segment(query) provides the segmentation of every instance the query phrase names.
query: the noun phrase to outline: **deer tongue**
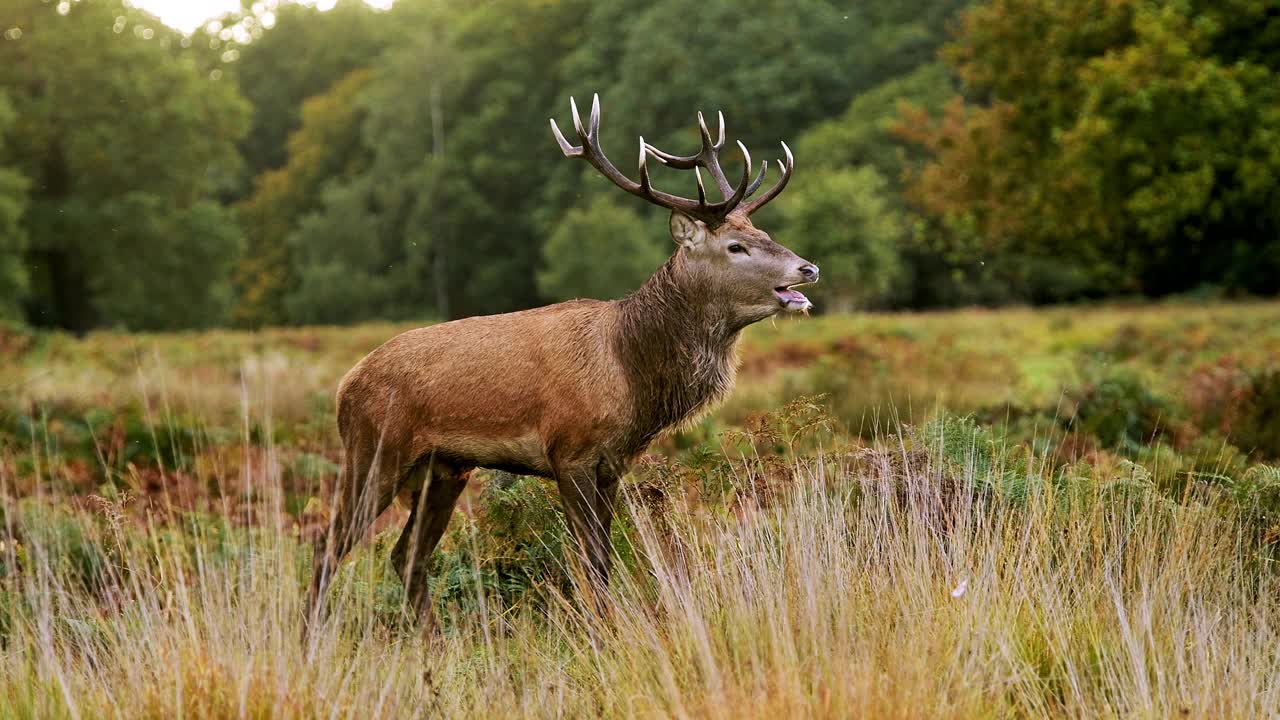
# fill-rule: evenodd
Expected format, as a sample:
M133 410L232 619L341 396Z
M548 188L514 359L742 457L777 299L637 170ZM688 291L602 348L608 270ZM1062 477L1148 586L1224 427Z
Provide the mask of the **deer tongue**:
M776 288L775 293L782 305L789 309L803 309L809 307L811 304L807 297L801 292L793 288Z

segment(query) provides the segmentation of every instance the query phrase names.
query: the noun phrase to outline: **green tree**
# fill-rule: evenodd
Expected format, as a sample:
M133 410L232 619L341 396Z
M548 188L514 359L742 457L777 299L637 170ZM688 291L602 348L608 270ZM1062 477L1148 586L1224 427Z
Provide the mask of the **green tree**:
M797 177L787 191L787 202L782 207L785 221L786 241L798 254L819 261L824 282L809 291L816 302L827 301L829 310L846 311L861 307L884 305L890 300L905 295L900 247L908 236L903 214L894 209L885 179L871 166L863 165L852 169L820 170Z
M911 195L922 208L951 227L963 228L987 250L1070 262L1085 270L1093 287L1163 293L1185 290L1203 282L1220 282L1256 292L1280 291L1280 144L1280 57L1274 38L1280 34L1280 14L1268 3L1234 0L1226 2L1111 0L1059 3L1048 0L991 0L968 11L947 56L976 102L953 101L937 119L920 112L906 112L900 133L933 155L912 178Z
M534 0L505 0L472 6L402 3L391 10L392 23L403 30L404 44L389 49L379 63L364 99L370 114L362 132L372 159L367 171L326 198L313 223L340 225L353 222L343 215L358 210L368 221L360 246L371 260L358 266L375 268L389 306L361 306L380 316L404 313L456 316L507 310L539 304L535 275L548 216L540 194L549 166L562 161L546 126L552 103L564 102L556 69L576 38L564 29L575 27L589 5L585 1L548 4ZM297 276L315 275L332 260L319 252L321 242L297 257Z
M570 210L552 232L543 248L543 268L537 276L539 292L548 299L557 301L579 298L616 299L634 290L649 278L666 259L672 249L663 232L656 232L644 223L635 211L618 205L609 195L599 194L585 207Z
M14 322L22 319L21 304L25 298L27 282L24 258L26 242L25 234L19 222L25 208L28 183L22 175L11 169L0 167L0 321ZM0 152L3 152L3 140L6 132L14 123L16 116L3 91L0 91Z
M906 169L928 158L925 148L906 142L895 133L905 107L938 114L957 91L956 81L944 65L931 61L855 96L844 113L815 125L796 141L796 156L804 169L800 176L824 177L827 172L854 173L873 168L879 179L863 181L879 188L870 202L882 206L882 212L896 219L890 224L904 230L895 244L878 248L882 254L891 250L898 256L892 265L898 268L891 291L877 291L869 297L849 299L855 304L899 304L913 307L1031 300L1036 297L1031 288L1044 273L1034 274L1026 259L1004 255L999 262L984 262L991 254L978 254L965 239L969 228L961 224L950 225L920 211L904 194ZM828 230L836 238L848 238L846 250L855 254L866 240L832 222ZM1056 291L1076 291L1078 284L1052 283ZM865 201L855 196L843 200L856 208ZM816 219L808 209L803 214L807 225ZM788 220L782 230L789 239L793 231ZM859 188L858 183L846 182L835 187ZM815 257L825 267L830 264L820 253ZM843 251L838 242L831 250L838 256ZM805 182L804 187L816 188L820 186Z
M963 0L907 0L903 2L851 4L818 0L687 3L680 0L661 0L638 9L633 3L598 2L581 22L582 40L564 61L565 92L588 98L591 91L600 91L611 114L611 138L630 154L637 133L662 146L696 143L697 135L691 124L695 110L724 110L732 132L755 150L773 153L779 139L793 140L801 130L843 112L852 97L930 61L945 38L944 26ZM563 113L563 99L555 109Z
M298 228L303 218L321 207L324 187L358 176L367 167L369 154L361 138L365 110L360 100L360 94L368 84L369 70L357 70L342 79L326 92L303 102L301 127L290 136L288 161L284 167L264 172L255 179L255 192L237 207L248 247L235 272L237 302L232 318L237 324L253 326L282 323L289 319L284 306L286 296L297 287L297 277L288 239Z
M29 320L80 331L102 324L141 328L213 323L221 319L200 299L225 295L227 263L207 263L208 258L234 254L239 243L228 238L237 233L232 213L205 201L239 169L235 144L247 126L248 108L230 83L212 81L195 70L195 62L181 51L177 36L150 16L115 0L88 0L55 4L32 0L9 0L8 32L0 43L0 86L7 88L18 117L0 161L30 179L30 204L22 223L31 243L25 258L31 281ZM165 319L135 299L142 292L153 306L167 307ZM180 286L184 293L171 304L163 293ZM118 279L104 275L122 271Z
M899 120L900 108L907 106L939 110L956 93L956 85L947 69L938 62L922 64L904 75L894 77L853 97L843 113L814 125L795 141L795 153L806 168L844 169L865 165L873 167L895 193L900 188L908 152L915 152L915 157L923 159L924 154L896 137L893 131Z
M129 192L105 206L95 215L110 231L99 238L99 242L86 247L85 263L94 269L86 281L99 316L132 328L162 330L215 326L225 322L232 297L231 286L226 280L239 253L242 240L238 227L225 208L210 200L200 200L177 212L166 205L167 199L153 193Z
M536 278L555 274L549 260L562 254L543 247L557 231L607 213L594 205L595 196L618 193L603 177L559 154L546 125L547 116L565 117L570 93L585 103L596 89L605 103L604 142L612 157L629 173L638 133L675 151L695 147L694 111L724 108L734 137L742 137L764 158L777 151L777 140L798 138L813 123L839 115L852 95L925 62L942 38L941 26L958 2L928 3L914 0L901 10L846 11L828 1L687 4L665 1L643 8L618 0L551 2L520 0L468 5L402 0L386 15L386 49L374 60L368 82L351 101L352 113L333 112L332 119L361 117L358 143L337 142L331 157L368 159L357 171L326 169L310 181L291 171L262 177L258 191L280 182L280 195L308 199L308 203L272 205L272 228L292 227L282 305L287 321L428 315L451 317L524 308L580 290L556 290ZM676 192L692 193L691 177L654 168L657 183ZM639 218L660 218L656 209L619 196L610 199ZM345 266L355 270L347 289L332 288ZM890 184L881 197L892 198L898 173L884 173ZM245 51L238 73L245 73L254 42ZM358 241L333 229L361 232ZM347 296L357 287L365 300ZM832 149L817 148L813 161Z
M297 285L285 297L285 311L292 321L300 323L349 323L373 317L402 317L415 314L403 306L412 302L396 292L403 277L379 245L381 218L367 202L371 190L368 177L330 187L323 192L323 210L305 216L296 231L288 237L289 251L296 263Z
M312 6L290 3L271 8L261 5L215 22L196 42L217 46L231 62L224 65L254 109L252 125L240 146L251 177L286 164L289 152L288 137L303 124L304 100L323 94L351 72L368 67L387 46L389 26L385 13L373 8L362 0L340 0L330 9L321 11ZM261 15L270 12L274 20L270 28L263 27Z

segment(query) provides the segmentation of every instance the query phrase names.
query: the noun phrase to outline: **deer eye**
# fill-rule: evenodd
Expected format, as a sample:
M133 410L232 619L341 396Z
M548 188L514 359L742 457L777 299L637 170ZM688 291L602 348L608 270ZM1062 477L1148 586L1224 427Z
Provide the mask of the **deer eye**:
M742 244L734 242L728 246L728 251L732 253L746 253L746 248Z

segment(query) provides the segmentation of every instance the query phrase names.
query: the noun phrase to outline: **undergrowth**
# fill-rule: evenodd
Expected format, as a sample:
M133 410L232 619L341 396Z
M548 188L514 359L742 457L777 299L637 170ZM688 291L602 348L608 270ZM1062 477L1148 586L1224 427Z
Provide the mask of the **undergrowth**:
M614 540L617 567L604 617L581 600L571 546L551 486L538 479L486 474L455 520L435 560L432 588L443 627L425 640L404 615L401 590L387 560L399 526L382 529L343 567L332 592L333 615L309 650L299 640L302 595L311 555L308 543L289 525L239 525L223 514L146 515L130 495L99 496L77 508L39 497L5 498L0 558L0 714L16 717L272 717L441 715L774 717L780 714L843 717L1142 716L1251 717L1271 711L1280 700L1280 588L1272 559L1280 469L1261 465L1217 483L1194 481L1173 498L1140 463L1064 464L967 417L949 415L867 441L842 435L814 397L759 417L686 462L652 456L627 479ZM254 490L268 506L283 499L270 485Z

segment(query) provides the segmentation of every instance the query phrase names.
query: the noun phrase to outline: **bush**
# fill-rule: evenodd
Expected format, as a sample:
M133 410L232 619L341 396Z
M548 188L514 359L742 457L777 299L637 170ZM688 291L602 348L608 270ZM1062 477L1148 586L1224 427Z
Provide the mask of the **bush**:
M1250 368L1241 365L1233 356L1227 355L1213 363L1197 368L1187 383L1186 400L1196 424L1203 429L1215 431L1230 438L1234 444L1246 451L1270 459L1280 458L1280 367Z
M486 478L472 515L460 514L454 518L431 573L431 591L438 606L473 610L479 593L499 598L509 606L527 600L536 600L540 589L548 585L567 591L569 575L566 571L566 551L571 551L571 541L552 486L541 478L505 475L500 482Z
M1266 542L1273 543L1280 541L1280 467L1258 465L1250 468L1233 483L1231 488L1235 499L1254 526L1261 528Z
M1134 371L1122 369L1104 375L1080 389L1067 394L1074 403L1074 412L1064 418L1078 429L1094 436L1103 446L1132 451L1160 435L1170 422L1172 406L1164 399L1152 392Z
M148 417L142 408L134 404L118 408L86 408L70 403L49 403L31 410L5 411L0 407L0 439L23 451L18 457L30 455L33 449L67 469L60 476L96 486L104 481L116 481L133 469L190 470L200 449L238 438L234 430L211 431L203 422L191 417L172 416L157 420ZM38 468L32 466L21 469L20 474L34 474Z
M970 416L959 417L947 414L943 414L927 423L914 433L915 441L925 448L945 476L971 478L977 490L994 493L1007 499L1024 499L1028 493L1031 470L1025 449L1019 445L1009 443L1003 435L992 428L980 425Z
M109 543L104 542L101 531L92 517L37 500L29 500L9 509L2 518L8 526L0 528L0 537L7 546L0 575L20 575L34 569L47 567L58 577L92 595L101 597L121 576L121 568L116 565Z

